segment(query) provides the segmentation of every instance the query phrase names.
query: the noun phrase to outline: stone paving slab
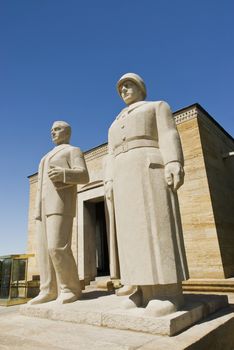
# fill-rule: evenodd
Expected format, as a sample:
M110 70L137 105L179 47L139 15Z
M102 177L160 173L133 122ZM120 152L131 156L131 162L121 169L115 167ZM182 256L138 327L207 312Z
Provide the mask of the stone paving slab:
M150 317L144 315L144 308L136 308L127 310L120 307L127 297L118 297L113 294L111 295L105 292L94 291L85 293L82 299L70 304L62 305L58 305L55 301L43 304L35 305L24 305L20 307L21 314L31 317L36 317L53 320L92 325L95 326L113 328L124 330L129 330L154 334L172 336L191 326L211 314L222 308L227 307L228 301L226 296L189 294L185 294L185 307L181 311L162 317Z
M232 308L226 308L212 315L208 318L177 335L172 337L161 336L131 331L106 328L74 323L31 317L20 315L17 309L12 312L0 314L0 350L173 350L234 350L234 314Z

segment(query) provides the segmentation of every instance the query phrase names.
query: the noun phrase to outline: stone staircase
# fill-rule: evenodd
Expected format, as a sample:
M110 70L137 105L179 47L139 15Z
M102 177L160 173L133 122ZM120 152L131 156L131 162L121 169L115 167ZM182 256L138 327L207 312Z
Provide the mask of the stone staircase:
M90 284L85 286L85 291L101 290L110 291L114 291L115 289L120 287L121 285L119 280L111 280L110 276L99 276L94 279L95 280L90 281Z

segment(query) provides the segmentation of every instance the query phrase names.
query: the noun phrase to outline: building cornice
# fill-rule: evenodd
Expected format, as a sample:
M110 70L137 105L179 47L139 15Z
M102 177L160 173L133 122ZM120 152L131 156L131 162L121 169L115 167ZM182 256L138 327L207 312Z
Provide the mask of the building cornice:
M174 118L177 125L185 122L186 121L196 118L198 115L198 111L196 106L191 107L193 108L184 109L181 111L180 111L173 113Z
M85 160L88 162L94 159L98 159L96 158L102 157L107 154L107 147L108 149L107 143L106 143L99 146L85 152L84 153Z
M38 173L34 173L34 174L28 176L28 177L30 184L36 183L38 178Z
M234 140L232 136L212 117L200 104L196 103L192 105L175 112L173 114L177 125L185 122L192 119L196 118L202 121L206 126L208 128L214 133L218 136L224 137L224 135L227 136L230 141L234 142Z

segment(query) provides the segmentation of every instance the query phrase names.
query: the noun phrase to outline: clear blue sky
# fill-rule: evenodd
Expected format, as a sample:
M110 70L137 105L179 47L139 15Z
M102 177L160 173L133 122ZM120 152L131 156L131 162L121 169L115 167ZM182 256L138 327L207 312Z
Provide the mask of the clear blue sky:
M99 0L0 0L0 112L1 128L0 217L0 255L26 252L29 185L27 176L36 172L39 160L53 146L50 140L50 128L53 121L60 119L70 122L73 129L72 143L86 150L107 141L108 128L115 116L123 106L115 88L116 82L121 75L127 72L136 72L144 78L148 89L148 100L167 100L174 111L196 102L200 103L230 134L234 135L234 0L143 0L127 0L123 1Z

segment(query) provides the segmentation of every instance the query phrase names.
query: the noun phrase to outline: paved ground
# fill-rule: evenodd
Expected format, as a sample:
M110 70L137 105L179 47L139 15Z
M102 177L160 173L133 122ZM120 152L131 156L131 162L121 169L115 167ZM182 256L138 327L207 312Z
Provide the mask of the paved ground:
M0 306L0 317L2 317L2 315L6 315L14 313L17 313L19 309L20 305L17 305L8 307L2 306Z
M178 335L173 337L165 337L130 331L118 330L60 321L55 321L23 316L19 314L19 306L12 306L10 307L0 307L0 350L87 350L180 350L184 349L191 350L234 350L234 344L233 334L234 328L234 314L232 309L222 311L218 313Z

